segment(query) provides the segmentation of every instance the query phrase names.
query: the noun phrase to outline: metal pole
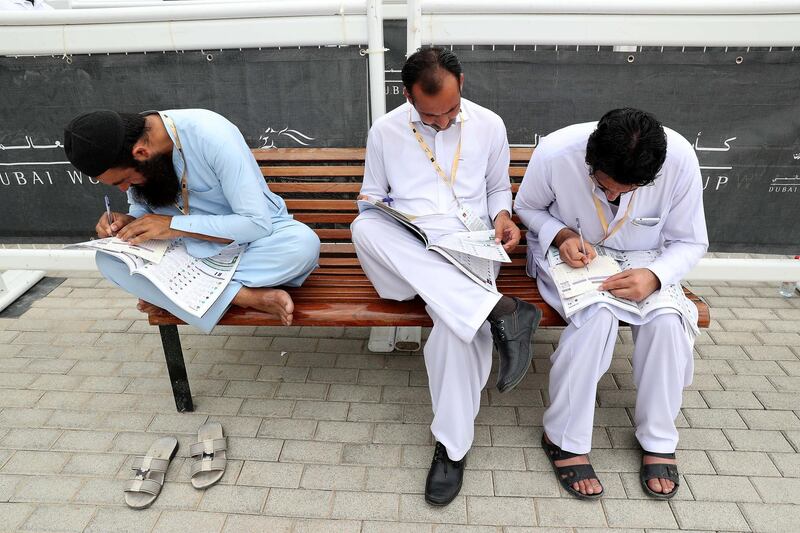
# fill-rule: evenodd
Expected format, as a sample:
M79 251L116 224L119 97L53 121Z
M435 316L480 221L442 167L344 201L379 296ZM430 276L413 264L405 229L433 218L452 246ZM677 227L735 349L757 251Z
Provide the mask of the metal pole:
M407 3L408 12L407 17L407 44L406 57L408 57L421 47L421 43L422 37L421 33L422 13L422 0L408 0Z
M383 32L382 0L369 0L367 8L368 45L367 54L368 58L369 80L371 123L386 113L385 92L385 65L384 56L385 52Z

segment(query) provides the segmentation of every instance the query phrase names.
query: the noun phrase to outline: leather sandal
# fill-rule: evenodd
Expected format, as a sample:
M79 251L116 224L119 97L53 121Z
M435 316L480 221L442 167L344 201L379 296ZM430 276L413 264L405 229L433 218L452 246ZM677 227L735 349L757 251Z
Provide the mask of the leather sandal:
M227 440L223 433L222 425L217 422L207 422L198 429L198 441L190 446L190 454L194 461L191 466L191 484L198 489L204 489L216 483L223 477L226 466L226 456Z
M581 456L587 454L576 454L569 452L563 450L554 444L547 441L543 432L541 442L542 446L549 459L554 470L557 478L562 487L570 494L580 499L593 500L597 499L604 495L604 488L601 492L593 494L585 494L573 488L572 484L583 480L594 479L598 479L596 474L591 464L584 464L557 466L554 462Z
M152 505L160 493L170 461L176 454L178 447L178 440L174 437L163 437L152 444L145 456L139 456L134 459L131 469L135 471L133 479L129 480L125 486L125 501L128 506L135 509L144 509Z
M643 489L649 496L660 499L669 499L673 497L677 491L680 485L679 472L676 464L666 463L659 463L645 464L642 462L640 473L640 481ZM655 478L668 479L674 483L674 489L668 493L656 492L650 489L646 482ZM643 457L648 456L666 459L676 459L675 453L660 453L650 452L643 450Z

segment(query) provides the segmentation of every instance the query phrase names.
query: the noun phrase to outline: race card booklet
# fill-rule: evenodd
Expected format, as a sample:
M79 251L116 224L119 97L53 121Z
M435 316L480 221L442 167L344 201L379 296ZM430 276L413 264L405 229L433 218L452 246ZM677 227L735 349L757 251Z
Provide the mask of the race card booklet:
M502 245L495 242L495 230L489 230L473 232L467 231L448 234L432 243L424 230L415 223L418 217L397 210L380 201L374 200L357 200L359 210L377 209L394 219L408 229L424 244L426 249L437 252L474 281L487 290L494 293L498 293L495 282L494 262L512 262Z
M123 247L123 252L118 244L100 243L106 238L67 246L67 248L77 247L94 249L112 256L123 262L132 274L144 276L177 306L193 316L202 317L219 297L233 277L245 246L229 245L214 256L202 259L189 255L183 242L179 239L175 241L147 241L134 249ZM148 252L161 251L155 262L144 257L148 255L140 253L144 244ZM154 246L147 243L159 243Z
M548 250L547 259L551 275L559 295L566 318L585 308L596 303L605 303L643 318L657 309L668 308L675 309L685 318L684 322L697 334L697 308L684 294L683 290L679 284L668 285L655 292L643 300L638 302L615 296L607 291L597 290L604 280L612 275L634 268L647 268L660 254L659 250L621 251L601 246L594 246L598 256L586 267L572 268L561 259L558 249L552 246Z
M91 248L104 251L109 251L118 252L135 256L154 263L159 263L165 254L170 241L158 240L149 240L137 245L127 242L116 237L108 237L65 246L65 248L81 247L82 248Z

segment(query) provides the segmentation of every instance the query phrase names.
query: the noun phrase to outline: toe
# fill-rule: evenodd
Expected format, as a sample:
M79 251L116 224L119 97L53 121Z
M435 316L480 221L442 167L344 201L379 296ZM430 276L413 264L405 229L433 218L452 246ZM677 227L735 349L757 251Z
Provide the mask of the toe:
M656 493L662 492L662 486L657 478L655 478L647 481L648 485L653 492L658 492Z
M602 492L602 486L599 481L599 480L593 478L591 481L591 486L595 494L598 494Z
M579 482L576 482L572 484L572 487L575 491L582 492L581 490L581 486Z
M670 480L666 479L659 479L660 482L662 487L662 491L664 494L668 494L672 491L674 487L674 483Z

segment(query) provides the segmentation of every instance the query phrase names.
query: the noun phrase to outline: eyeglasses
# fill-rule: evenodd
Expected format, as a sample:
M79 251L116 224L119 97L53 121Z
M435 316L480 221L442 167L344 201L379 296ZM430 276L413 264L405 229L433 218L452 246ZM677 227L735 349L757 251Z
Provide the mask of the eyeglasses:
M593 172L588 175L598 189L605 193L617 194L617 195L631 192L637 189L638 187L637 185L633 185L626 187L621 190L614 190L610 188L603 185L598 179L594 172Z

